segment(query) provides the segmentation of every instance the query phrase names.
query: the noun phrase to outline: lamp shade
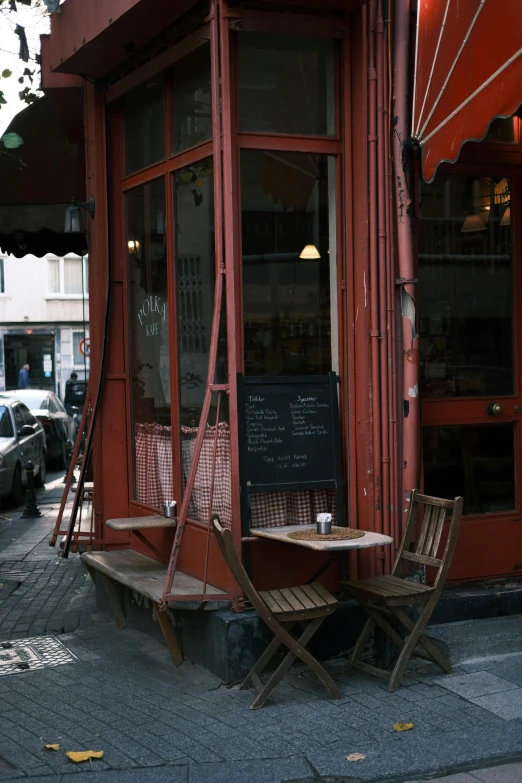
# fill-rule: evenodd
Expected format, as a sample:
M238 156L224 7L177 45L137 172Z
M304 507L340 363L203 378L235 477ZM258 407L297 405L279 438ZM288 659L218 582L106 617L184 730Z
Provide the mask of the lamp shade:
M482 231L487 229L486 223L482 220L480 216L476 214L469 214L465 219L463 224L461 228L461 233L468 233Z
M508 206L504 212L504 213L500 221L500 226L509 226L511 225L510 218L510 206Z
M81 217L80 208L76 204L72 204L66 208L65 215L64 233L69 234L74 234L83 233L81 222Z
M315 245L311 244L306 244L299 256L302 259L318 259L321 257L319 252Z

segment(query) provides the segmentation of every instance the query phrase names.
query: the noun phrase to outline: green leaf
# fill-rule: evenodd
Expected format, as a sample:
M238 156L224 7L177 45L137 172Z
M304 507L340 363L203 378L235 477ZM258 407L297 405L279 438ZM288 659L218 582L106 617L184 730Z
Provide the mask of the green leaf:
M7 133L2 136L1 140L7 149L16 149L24 144L23 139L19 134L15 133Z
M12 75L12 71L8 69L4 69L1 74L2 78L7 78L11 76Z
M3 104L7 104L7 102L4 96L4 94L0 89L0 106Z

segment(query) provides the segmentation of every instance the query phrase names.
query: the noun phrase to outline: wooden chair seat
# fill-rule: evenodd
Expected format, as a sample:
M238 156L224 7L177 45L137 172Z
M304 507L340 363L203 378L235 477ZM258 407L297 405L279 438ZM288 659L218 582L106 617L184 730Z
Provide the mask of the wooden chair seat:
M319 583L288 588L258 592L252 584L235 548L231 531L221 526L218 514L211 516L211 523L222 554L234 577L253 607L275 636L241 685L241 690L253 685L258 694L251 705L251 710L263 706L271 692L281 680L296 658L311 669L325 687L330 698L340 698L339 690L328 673L305 647L318 630L326 617L334 612L337 607L337 600ZM261 674L282 645L287 651L281 662L265 683L261 681ZM302 627L302 633L298 636L293 634L293 630L299 623Z
M408 581L393 575L386 575L375 577L359 580L350 585L350 592L354 593L357 592L363 593L370 597L391 599L395 605L405 604L406 605L413 602L426 600L427 595L434 592L434 588L429 585L416 583Z
M260 591L259 595L273 614L282 622L292 622L326 616L334 612L337 607L338 601L319 583L277 590Z
M388 682L388 689L391 693L398 688L407 662L412 655L434 662L446 673L451 672L451 665L424 630L440 596L455 547L462 514L463 500L460 496L450 500L423 495L413 490L411 495L409 512L405 530L391 574L342 583L346 589L366 612L369 617L358 639L350 661L349 670L354 668L386 678ZM380 628L398 648L399 654L396 663L391 671L374 666L361 659L367 644L376 626ZM433 585L420 584L404 578L403 573L413 566L430 566L436 573ZM411 604L421 604L416 622L401 608ZM416 536L417 513L420 506L424 507L423 521L417 538ZM447 514L451 514L447 538L441 547L443 529ZM404 637L398 629L405 631Z

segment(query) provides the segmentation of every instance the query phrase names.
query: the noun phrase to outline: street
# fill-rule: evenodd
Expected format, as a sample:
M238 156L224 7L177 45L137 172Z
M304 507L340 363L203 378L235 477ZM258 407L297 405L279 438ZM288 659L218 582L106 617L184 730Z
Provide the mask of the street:
M512 762L522 757L522 618L518 616L434 626L431 631L449 651L455 670L449 677L425 663L411 663L402 688L390 695L381 680L365 675L347 676L345 658L327 664L342 693L340 701L328 701L310 673L297 667L285 678L263 710L250 711L251 692L223 686L217 678L187 661L176 670L165 647L153 638L129 629L117 631L111 619L96 611L93 588L77 554L63 560L48 544L63 487L61 474L51 474L45 489L38 492L38 503L44 515L36 520L20 519L21 508L3 513L0 530L0 643L14 651L18 640L33 639L30 655L36 660L41 645L59 643L65 659L1 676L0 781L14 781L28 777L35 783L64 783L73 772L86 771L95 783L218 783L250 780L254 783L306 782L419 781L457 771L451 783L512 783L522 780L522 765L514 764L489 769L493 763ZM103 750L103 757L77 765L68 759L65 751ZM392 728L395 723L413 723L412 729L401 734ZM44 749L45 744L60 744L58 751ZM352 754L364 756L356 762L346 758Z

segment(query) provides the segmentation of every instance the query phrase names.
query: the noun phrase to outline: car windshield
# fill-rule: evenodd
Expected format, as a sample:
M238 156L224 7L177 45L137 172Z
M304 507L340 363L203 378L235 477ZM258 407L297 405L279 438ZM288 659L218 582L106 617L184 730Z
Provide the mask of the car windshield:
M0 405L0 437L13 437L14 434L13 431L12 423L8 408Z
M16 398L22 401L28 408L32 410L41 409L48 409L49 403L49 395L44 393L42 395L24 394L22 390L22 392L16 392Z

